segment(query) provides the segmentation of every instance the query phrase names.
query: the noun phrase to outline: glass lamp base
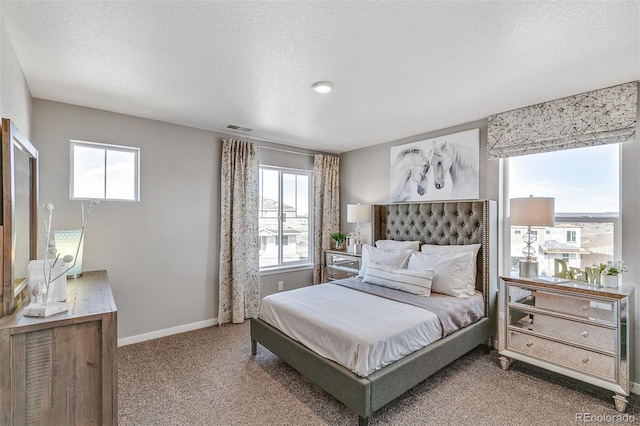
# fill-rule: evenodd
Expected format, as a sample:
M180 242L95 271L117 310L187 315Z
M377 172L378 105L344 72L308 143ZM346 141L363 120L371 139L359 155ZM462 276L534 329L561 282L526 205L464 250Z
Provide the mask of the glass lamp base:
M520 260L519 263L519 275L523 277L534 277L538 276L538 262L534 261Z

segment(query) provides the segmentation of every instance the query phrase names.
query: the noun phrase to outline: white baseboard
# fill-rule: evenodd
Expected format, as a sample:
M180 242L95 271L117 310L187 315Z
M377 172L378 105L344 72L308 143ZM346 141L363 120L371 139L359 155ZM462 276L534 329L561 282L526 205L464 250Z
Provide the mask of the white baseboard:
M640 396L640 383L638 383L630 382L630 393L639 394Z
M150 340L199 329L209 327L218 324L218 318L202 321L155 331L119 339L118 340L118 347Z

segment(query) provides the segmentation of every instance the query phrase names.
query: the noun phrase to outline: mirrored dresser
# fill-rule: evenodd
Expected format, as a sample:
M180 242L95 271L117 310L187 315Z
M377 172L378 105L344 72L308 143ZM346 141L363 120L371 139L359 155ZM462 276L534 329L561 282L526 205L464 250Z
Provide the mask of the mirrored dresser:
M338 250L325 250L325 264L323 282L353 277L357 276L359 273L361 265L361 255Z
M632 351L634 288L623 286L614 288L598 287L581 282L548 277L532 278L511 276L500 278L499 303L498 349L501 367L506 370L515 359L568 376L612 391L616 409L623 413L626 409L630 388L630 371Z

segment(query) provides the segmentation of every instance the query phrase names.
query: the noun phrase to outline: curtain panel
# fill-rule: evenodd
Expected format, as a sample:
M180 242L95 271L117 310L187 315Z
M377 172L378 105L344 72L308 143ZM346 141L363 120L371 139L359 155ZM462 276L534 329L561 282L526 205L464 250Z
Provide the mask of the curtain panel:
M623 142L635 139L638 95L638 82L630 82L624 84L538 104L490 116L488 122L487 151L490 159L556 151L581 147Z
M331 234L339 231L340 221L339 186L339 157L330 155L318 154L314 156L314 201L313 234L314 247L313 252L313 276L314 284L320 283L322 272L324 265L324 249L331 249Z
M259 274L259 165L257 144L238 140L222 139L221 179L221 217L220 240L219 293L218 323L222 324L230 322L239 323L257 313L260 301Z

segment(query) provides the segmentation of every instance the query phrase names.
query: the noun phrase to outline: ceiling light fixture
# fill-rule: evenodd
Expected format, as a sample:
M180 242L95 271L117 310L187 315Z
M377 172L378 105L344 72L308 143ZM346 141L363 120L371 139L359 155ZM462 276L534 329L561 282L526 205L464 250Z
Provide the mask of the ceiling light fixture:
M333 86L333 83L326 81L320 81L315 83L311 86L314 91L318 93L324 94L328 93L332 90Z

